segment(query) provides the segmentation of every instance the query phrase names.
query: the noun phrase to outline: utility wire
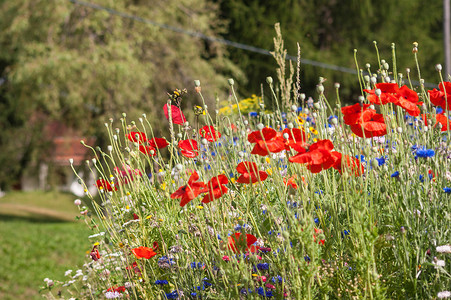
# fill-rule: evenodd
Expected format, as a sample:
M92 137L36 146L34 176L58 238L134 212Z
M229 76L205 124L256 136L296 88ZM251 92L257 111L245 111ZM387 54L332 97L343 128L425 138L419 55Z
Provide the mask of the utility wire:
M202 33L188 30L150 20L133 15L121 12L96 4L78 0L67 0L74 4L94 9L108 12L109 14L118 16L154 26L194 37L209 41L216 42L240 49L265 55L272 56L269 50L248 45L221 38L208 36ZM351 74L358 74L357 70L349 68L312 60L301 58L300 60L302 64L310 65L321 68L328 69ZM297 61L298 57L290 55L286 55L286 60ZM434 88L438 85L425 82L423 86L427 87ZM411 80L412 84L416 85L420 85L419 81ZM363 74L367 74L366 70Z

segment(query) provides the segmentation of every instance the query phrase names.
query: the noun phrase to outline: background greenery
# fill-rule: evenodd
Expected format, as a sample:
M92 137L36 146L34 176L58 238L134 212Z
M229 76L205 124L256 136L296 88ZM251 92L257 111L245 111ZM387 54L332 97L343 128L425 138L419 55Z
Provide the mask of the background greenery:
M53 280L63 278L64 272L71 268L81 267L84 261L84 254L90 251L92 246L87 238L91 231L80 221L74 223L75 217L79 215L77 207L73 204L74 196L55 192L34 192L30 193L12 192L0 199L0 255L2 259L0 266L0 299L43 299L39 294L40 287L44 285L43 279L47 277Z

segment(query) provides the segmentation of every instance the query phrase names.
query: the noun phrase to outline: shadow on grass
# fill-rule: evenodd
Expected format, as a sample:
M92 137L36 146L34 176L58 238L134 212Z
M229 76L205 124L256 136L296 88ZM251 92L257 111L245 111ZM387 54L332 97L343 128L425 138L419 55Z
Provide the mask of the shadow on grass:
M13 221L20 221L34 223L65 223L72 222L69 220L64 218L60 218L52 216L44 215L26 215L22 216L18 215L14 215L4 214L0 213L0 221L6 221L4 222Z

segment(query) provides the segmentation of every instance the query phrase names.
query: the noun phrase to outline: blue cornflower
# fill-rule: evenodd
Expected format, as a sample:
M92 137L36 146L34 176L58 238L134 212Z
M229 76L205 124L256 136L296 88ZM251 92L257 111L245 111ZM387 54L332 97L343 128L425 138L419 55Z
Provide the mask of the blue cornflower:
M348 235L350 234L348 230L344 230L341 234L342 238L343 238Z
M309 256L305 256L304 258L306 262L310 262L311 260Z
M319 218L315 218L314 221L317 225L318 224L320 223Z
M242 226L238 224L234 229L236 231L240 231L242 228Z
M419 175L419 179L421 183L422 182L423 184L424 180L424 176L423 175Z
M268 291L268 290L265 291L263 287L258 287L257 289L257 293L262 296L271 297L273 296L272 291Z
M271 281L274 283L282 283L283 279L280 275L275 276L277 277L272 277Z
M166 280L157 280L156 279L155 284L159 285L163 285L168 284L168 281Z
M251 117L258 117L258 113L256 112L250 112L249 115Z
M451 188L447 187L445 187L444 186L443 191L448 194L451 193Z
M418 149L416 152L416 154L415 158L419 157L423 158L432 157L435 155L435 151L431 149L427 149L423 148L422 149Z
M391 175L392 178L398 178L400 174L399 171L397 171L392 174Z
M381 166L385 164L386 159L385 157L381 157L379 158L375 158L378 162L378 166Z
M269 264L267 263L261 263L257 264L257 269L262 270L268 270L269 268Z
M363 163L364 162L366 162L365 157L364 155L357 155L355 156L358 160L359 158L359 161Z
M206 277L201 281L203 281L203 285L206 287L212 286L213 285L209 282L207 281L210 280Z
M166 293L166 298L169 299L174 299L178 298L178 294L177 291L174 291L170 293Z
M193 297L196 297L197 295L197 293L196 292L192 292L190 295Z

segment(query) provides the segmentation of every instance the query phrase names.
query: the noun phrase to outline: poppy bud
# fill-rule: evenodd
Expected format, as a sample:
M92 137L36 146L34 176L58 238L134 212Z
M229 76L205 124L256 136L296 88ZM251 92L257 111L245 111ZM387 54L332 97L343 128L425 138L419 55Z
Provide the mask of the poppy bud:
M257 128L258 130L262 130L265 126L261 123L259 123L258 125L257 123Z
M388 70L389 68L389 64L388 63L384 63L384 65L383 65L385 70Z
M331 122L333 125L337 125L338 123L338 119L337 118L333 118L332 117Z
M293 112L297 111L297 106L296 105L292 105L291 108L291 109Z
M314 103L314 108L318 110L321 108L320 104L318 103Z
M306 96L304 93L301 93L299 96L300 100L303 101L305 100Z
M194 80L194 83L195 87L200 87L200 81L198 80Z
M268 84L272 84L273 82L273 78L271 76L267 76L269 77L266 77L266 81Z
M287 124L287 126L289 129L293 129L294 127L293 122L292 124L291 122Z
M360 95L358 98L358 101L361 103L363 103L365 99L364 96Z
M380 89L376 89L375 92L376 96L379 96L377 97L381 96L382 93Z
M229 85L232 86L234 85L234 79L233 78L229 78L228 81Z
M339 89L340 87L340 83L335 83L334 85L335 89Z
M364 78L365 82L369 82L370 80L370 79L369 75L365 75Z
M371 162L372 167L376 169L378 166L378 161L375 159L374 158Z
M246 119L245 121L244 119L243 124L247 126L248 125L248 121Z
M365 67L368 69L370 69L371 65L368 63L366 63Z
M377 80L377 78L373 76L373 78L372 76L370 80L372 84L376 84Z
M390 77L388 76L386 77L385 78L385 82L390 83L391 81Z
M321 83L320 85L317 85L317 91L319 94L323 94L324 92L324 87Z

